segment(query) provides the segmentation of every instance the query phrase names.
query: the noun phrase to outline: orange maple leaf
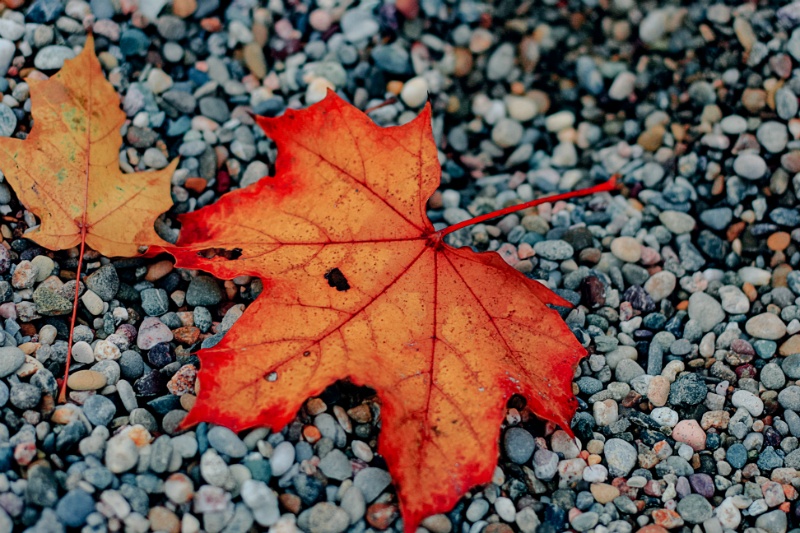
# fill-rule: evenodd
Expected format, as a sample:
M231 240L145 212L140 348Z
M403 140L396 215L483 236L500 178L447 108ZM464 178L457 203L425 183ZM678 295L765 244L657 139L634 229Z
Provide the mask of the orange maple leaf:
M171 207L170 181L178 161L159 171L130 174L121 173L119 166L119 152L122 142L120 128L126 118L119 105L119 95L105 78L95 53L93 38L89 35L81 54L67 61L59 72L47 80L26 79L30 87L34 125L26 140L0 137L0 168L25 207L39 217L41 224L25 233L25 237L50 250L62 250L85 244L106 256L136 256L142 246L168 244L156 235L153 225L156 218Z
M379 448L395 481L406 531L413 532L424 517L450 509L470 487L490 481L496 463L499 432L507 398L516 393L526 396L535 413L568 429L577 404L571 389L574 368L586 352L550 305L570 305L542 285L508 266L497 253L479 253L446 245L426 215L426 201L439 184L440 169L431 130L429 106L407 126L379 128L362 113L330 93L325 100L302 111L290 111L276 119L257 118L260 125L277 144L276 176L224 196L217 203L181 217L182 231L176 247L170 249L180 267L204 270L224 279L248 274L264 279L264 291L216 347L201 350L200 390L196 404L184 422L184 428L206 420L238 431L263 424L278 430L291 421L305 400L340 378L375 388L382 402L382 431ZM237 250L238 257L229 260L221 250Z
M94 49L94 38L89 34L81 54L67 61L59 72L47 80L29 78L34 125L26 140L0 137L0 168L24 206L40 218L40 225L29 230L23 235L49 250L62 250L80 245L77 272L80 277L86 245L106 256L136 256L150 246L168 245L154 231L155 219L172 206L170 182L178 163L177 159L162 170L129 174L121 173L119 166L119 152L122 142L120 129L126 118L119 105L119 97L113 86L106 80ZM68 346L72 346L73 329L76 320L80 286L76 283ZM71 357L67 357L64 383L58 400L64 402Z

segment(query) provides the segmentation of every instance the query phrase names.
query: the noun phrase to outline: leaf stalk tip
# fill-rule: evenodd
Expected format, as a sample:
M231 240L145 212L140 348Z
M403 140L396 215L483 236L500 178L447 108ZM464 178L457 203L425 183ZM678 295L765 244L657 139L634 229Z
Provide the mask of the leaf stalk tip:
M547 196L516 205L511 206L469 219L440 230L434 234L440 240L447 235L468 226L480 223L515 212L546 203L550 203L563 200L591 195L604 192L610 192L616 190L618 185L619 174L614 174L605 182L591 187L554 195Z

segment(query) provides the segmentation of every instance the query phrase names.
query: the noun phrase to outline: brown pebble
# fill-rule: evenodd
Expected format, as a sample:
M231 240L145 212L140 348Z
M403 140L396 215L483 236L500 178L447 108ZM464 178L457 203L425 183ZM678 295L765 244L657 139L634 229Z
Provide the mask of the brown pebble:
M260 80L264 78L267 74L267 65L265 56L262 48L258 43L253 42L246 44L243 50L243 54L245 63L248 68L253 75Z
M433 194L428 201L428 208L434 210L441 209L443 206L443 202L442 193L437 190Z
M613 501L616 497L620 496L620 490L612 485L604 483L593 483L590 487L591 492L597 502L603 504Z
M473 62L473 57L471 52L468 49L459 47L454 49L454 60L455 58L454 75L457 77L462 77L466 76L472 72Z
M789 246L791 239L790 233L784 232L776 232L769 236L767 240L767 244L770 249L774 251L780 251L784 250Z
M173 263L168 260L162 260L149 266L145 278L146 281L156 281L164 277L172 271L174 267Z
M199 328L192 326L184 326L173 330L174 340L180 343L186 344L188 345L193 344L198 341L201 332L200 332Z
M579 253L579 260L584 263L596 264L600 260L602 255L600 250L596 248L586 248Z
M308 400L306 404L306 409L309 415L315 416L324 412L327 410L327 406L325 402L319 398L315 397Z
M300 510L301 506L301 500L297 495L286 493L279 495L279 502L282 507L289 512L294 514L298 514Z
M793 150L781 156L781 164L784 169L791 173L795 173L800 172L800 150Z
M399 513L398 507L396 505L388 503L376 503L369 506L366 513L366 520L371 526L379 530L386 530L396 518Z
M751 113L757 113L763 109L766 105L767 94L764 90L749 88L744 90L741 101L744 107Z
M190 16L196 11L197 7L197 0L174 0L172 10L175 15L181 18L185 18Z
M99 389L105 386L107 382L105 375L99 372L91 370L80 370L69 376L67 384L70 389L79 391L86 390L94 390Z
M370 409L367 404L361 404L348 410L347 413L352 419L358 423L369 423L372 419L372 414Z
M494 523L489 525L482 531L485 533L513 533L514 530L507 524L503 523Z
M150 522L150 527L152 531L156 531L174 533L179 533L181 529L181 524L180 520L174 512L162 506L157 506L151 508L148 514L148 518Z
M783 79L788 79L792 71L792 60L786 53L778 53L770 58L769 63L770 68L774 74Z
M421 522L422 527L423 527L432 533L449 533L452 529L452 524L449 518L443 514L438 514L427 517Z
M784 356L788 356L793 354L800 353L800 334L795 334L783 343L781 345L779 349L780 355Z
M637 143L638 144L647 151L654 152L661 147L663 138L666 130L663 125L657 124L643 132L638 138Z
M181 406L184 410L189 411L193 408L196 402L197 398L194 394L185 394L180 397L180 402Z

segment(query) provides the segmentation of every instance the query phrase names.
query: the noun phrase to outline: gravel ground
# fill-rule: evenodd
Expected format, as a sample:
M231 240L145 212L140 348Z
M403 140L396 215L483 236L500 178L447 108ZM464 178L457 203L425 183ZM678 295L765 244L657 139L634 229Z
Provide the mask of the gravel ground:
M210 203L225 191L251 183L271 171L276 149L254 125L248 111L270 116L319 101L330 86L363 110L392 99L369 115L381 125L406 123L430 96L444 187L429 202L431 220L443 225L537 196L596 183L619 171L626 187L622 194L558 203L459 232L454 243L498 251L508 263L577 304L564 318L592 354L581 363L574 385L581 407L572 424L578 440L532 416L521 397L510 401L493 483L473 490L450 512L422 523L430 533L582 532L749 531L781 533L800 527L800 273L800 214L796 195L800 194L800 69L800 2L656 4L624 0L543 2L422 0L420 18L407 21L391 3L338 1L168 0L6 1L0 19L0 135L24 138L31 127L29 89L22 79L35 69L50 75L80 48L92 27L99 56L128 116L119 164L127 172L163 167L176 155L182 158L171 189L176 207L156 225L161 235L173 241L178 232L173 216ZM225 283L174 268L165 260L110 260L89 251L74 348L66 343L78 252L48 253L20 235L36 222L0 181L0 317L0 532L114 531L328 533L402 528L390 477L375 449L380 427L380 405L369 391L340 383L310 401L281 434L258 428L242 435L204 424L181 435L175 429L195 400L196 348L218 341L260 291L261 281L242 277ZM56 380L71 355L70 402L56 406Z

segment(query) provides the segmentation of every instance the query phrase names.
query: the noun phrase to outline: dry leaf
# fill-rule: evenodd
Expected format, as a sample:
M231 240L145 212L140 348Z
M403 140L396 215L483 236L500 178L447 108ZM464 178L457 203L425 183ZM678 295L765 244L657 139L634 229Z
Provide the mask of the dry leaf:
M183 229L173 253L179 267L204 270L224 279L246 274L263 278L264 291L216 347L201 350L200 393L185 422L186 427L204 420L238 430L265 424L277 430L292 420L304 401L340 378L375 388L383 404L380 449L396 482L406 531L413 532L425 516L449 510L469 488L490 481L497 459L499 430L509 396L523 394L536 414L567 428L577 406L571 386L574 369L585 351L556 312L546 304L570 305L549 290L507 265L496 253L481 253L446 246L426 216L426 201L439 184L440 168L431 130L429 106L407 126L380 129L362 113L330 93L326 99L304 111L289 111L278 119L259 118L259 123L278 146L277 175L224 196L217 203L182 217Z
M106 256L135 256L142 246L167 244L153 230L154 219L171 207L170 180L177 165L177 160L161 171L124 174L119 169L120 130L126 115L120 110L118 94L105 78L94 50L93 38L89 36L82 52L75 59L67 60L59 72L46 81L29 79L34 125L26 140L0 137L0 168L25 207L41 219L40 225L24 235L49 250L71 249L82 242Z

